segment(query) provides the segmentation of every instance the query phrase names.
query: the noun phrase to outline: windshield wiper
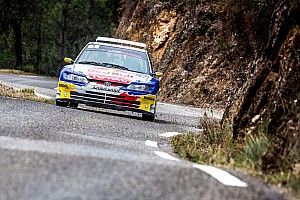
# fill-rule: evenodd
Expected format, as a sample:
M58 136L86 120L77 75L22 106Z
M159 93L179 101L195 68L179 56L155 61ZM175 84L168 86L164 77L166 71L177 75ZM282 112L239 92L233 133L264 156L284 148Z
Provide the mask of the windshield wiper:
M89 64L97 66L103 66L103 64L98 62L90 61L81 61L77 63L82 64Z
M110 63L102 63L102 65L108 66L114 68L126 70L129 70L127 67L114 64Z
M120 69L126 70L138 73L147 74L146 72L143 72L130 69L124 66L122 66L110 63L102 63L103 66L108 67Z
M138 73L147 74L146 72L136 71L137 70L127 69L130 71Z

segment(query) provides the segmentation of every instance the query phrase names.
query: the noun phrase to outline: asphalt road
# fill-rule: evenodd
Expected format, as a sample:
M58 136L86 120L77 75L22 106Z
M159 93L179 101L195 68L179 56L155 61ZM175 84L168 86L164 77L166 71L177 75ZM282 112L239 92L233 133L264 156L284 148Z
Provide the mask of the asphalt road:
M153 122L146 122L141 120L139 115L83 107L77 109L63 108L48 104L0 97L0 199L217 199L285 199L281 195L256 179L235 171L227 171L209 166L195 164L182 160L172 153L166 137L169 134L189 132L201 132L199 125L199 118L203 116L205 110L194 108L160 103L158 109L157 120ZM0 75L0 80L15 87L34 87L39 94L52 97L55 92L56 80L44 77L9 75ZM214 112L213 117L220 118L220 113ZM209 110L208 114L213 115Z

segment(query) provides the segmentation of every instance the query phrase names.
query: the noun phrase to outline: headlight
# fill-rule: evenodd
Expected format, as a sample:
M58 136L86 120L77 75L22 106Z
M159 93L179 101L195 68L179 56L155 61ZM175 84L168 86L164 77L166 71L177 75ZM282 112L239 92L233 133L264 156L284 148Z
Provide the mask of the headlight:
M83 83L88 83L88 82L87 78L83 77L84 76L80 76L73 74L64 74L63 76L65 80L73 81Z
M140 85L132 84L127 87L127 88L131 90L141 91L145 92L149 92L149 86L145 85Z

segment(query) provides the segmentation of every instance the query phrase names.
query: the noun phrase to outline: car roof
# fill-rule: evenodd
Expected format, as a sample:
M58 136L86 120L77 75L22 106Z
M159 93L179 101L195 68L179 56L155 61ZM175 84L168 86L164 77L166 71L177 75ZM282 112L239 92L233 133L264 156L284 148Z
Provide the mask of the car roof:
M119 48L133 50L141 52L147 53L147 50L145 49L138 48L129 46L114 44L107 43L97 42L90 42L86 45L94 44L92 45L98 44L96 45L106 46Z

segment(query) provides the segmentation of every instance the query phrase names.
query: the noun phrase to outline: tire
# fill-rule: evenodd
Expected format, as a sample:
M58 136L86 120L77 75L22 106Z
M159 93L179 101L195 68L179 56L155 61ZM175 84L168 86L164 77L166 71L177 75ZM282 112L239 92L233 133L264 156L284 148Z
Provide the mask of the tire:
M79 104L78 103L70 102L70 108L72 108L76 109L77 108Z
M155 117L155 115L153 114L142 114L142 119L146 121L154 121Z
M65 107L67 107L69 103L70 102L66 102L58 101L56 99L56 106Z

